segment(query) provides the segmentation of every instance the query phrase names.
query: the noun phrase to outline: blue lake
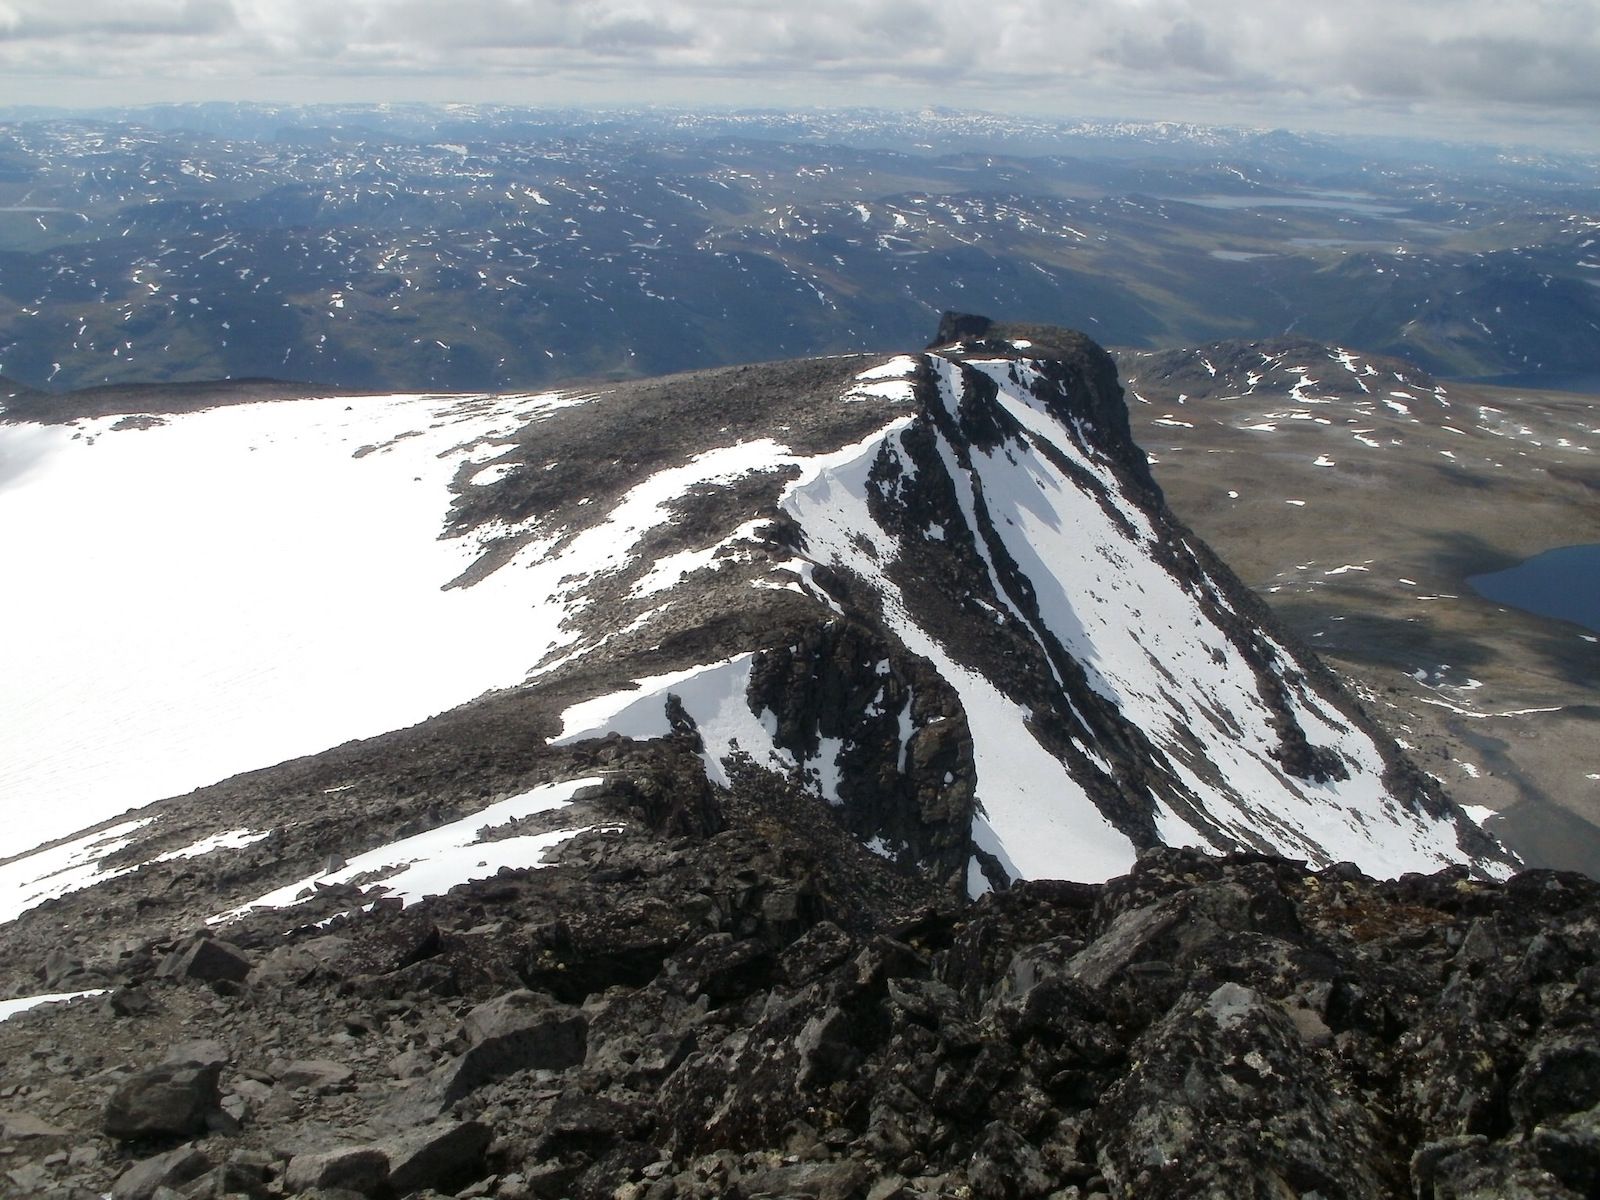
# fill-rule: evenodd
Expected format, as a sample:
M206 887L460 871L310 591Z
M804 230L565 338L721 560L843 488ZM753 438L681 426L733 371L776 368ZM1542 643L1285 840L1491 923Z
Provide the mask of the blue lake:
M1478 594L1490 600L1540 615L1565 619L1600 633L1600 543L1565 547L1547 551L1506 570L1468 577L1466 581Z

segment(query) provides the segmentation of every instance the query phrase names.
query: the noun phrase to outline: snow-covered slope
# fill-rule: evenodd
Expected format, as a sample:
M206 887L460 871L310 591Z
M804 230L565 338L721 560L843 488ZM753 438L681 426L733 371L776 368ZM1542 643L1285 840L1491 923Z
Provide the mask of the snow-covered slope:
M11 581L0 596L0 793L8 799L0 857L72 832L109 816L235 773L406 725L493 688L515 685L556 635L555 618L507 575L468 589L446 589L480 550L470 539L440 539L454 479L495 456L505 437L571 399L546 395L496 397L403 396L245 404L141 420L108 416L59 425L0 424L0 555Z
M911 866L962 873L973 894L1018 877L1109 878L1155 842L1267 850L1389 874L1463 861L1501 872L1506 856L1408 766L1321 669L1264 626L1264 612L1213 556L1170 522L1127 429L1113 368L1092 342L1065 334L1054 346L993 338L894 359L770 365L579 395L338 399L249 404L139 419L0 425L0 549L28 583L0 598L10 630L0 682L0 788L29 816L6 831L3 856L186 788L416 721L492 688L516 688L549 717L551 753L610 735L696 737L708 778L733 787L753 765L817 794L873 851ZM78 884L95 882L93 846L114 847L120 872L157 856L140 823L57 853ZM40 854L6 868L33 895L49 894L53 860ZM216 825L242 846L273 823L241 815ZM373 829L366 849L395 841Z

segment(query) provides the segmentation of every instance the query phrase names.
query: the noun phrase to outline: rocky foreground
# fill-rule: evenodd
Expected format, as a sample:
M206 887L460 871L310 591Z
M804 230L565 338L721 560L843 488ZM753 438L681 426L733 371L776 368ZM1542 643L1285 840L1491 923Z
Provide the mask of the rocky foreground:
M692 733L642 745L613 739L595 752L612 774L585 802L612 820L567 844L555 866L510 872L405 909L344 884L307 902L211 929L66 949L13 938L9 952L38 954L38 992L108 989L99 996L30 1011L0 1024L0 1193L67 1198L486 1196L675 1200L722 1196L878 1200L915 1197L1595 1197L1600 1164L1600 883L1538 870L1497 885L1454 871L1387 882L1256 854L1215 857L1162 847L1144 853L1133 873L1100 886L1034 880L970 904L864 850L817 800L754 768L715 791L673 760L693 753Z

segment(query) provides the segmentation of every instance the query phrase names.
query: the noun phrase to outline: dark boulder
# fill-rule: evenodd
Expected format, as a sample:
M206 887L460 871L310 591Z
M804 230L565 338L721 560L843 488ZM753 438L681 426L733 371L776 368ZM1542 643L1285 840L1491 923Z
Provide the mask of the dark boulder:
M215 983L219 981L234 983L243 982L251 971L252 962L244 951L230 943L208 936L201 936L185 949L173 952L160 966L158 974L169 977Z
M115 1088L104 1110L102 1128L107 1135L121 1139L192 1135L205 1133L210 1119L220 1112L219 1080L222 1066L218 1063L200 1064L187 1063L160 1066L140 1072L125 1080Z
M528 1069L559 1071L581 1064L586 1054L588 1020L582 1013L560 1006L533 992L514 992L474 1009L463 1024L470 1048L445 1068L442 1080L443 1102L449 1104L488 1083Z

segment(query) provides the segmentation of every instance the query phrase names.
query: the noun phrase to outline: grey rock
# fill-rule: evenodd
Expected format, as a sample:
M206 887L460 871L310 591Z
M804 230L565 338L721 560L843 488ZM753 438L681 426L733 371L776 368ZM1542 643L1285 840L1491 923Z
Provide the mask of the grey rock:
M1570 1115L1557 1122L1535 1128L1531 1136L1534 1155L1540 1166L1568 1186L1580 1192L1593 1192L1600 1177L1600 1105L1587 1111Z
M50 950L39 973L47 987L53 988L71 975L82 971L84 965L81 959L72 954L63 947L57 946Z
M755 1197L764 1196L813 1197L817 1200L857 1200L864 1196L871 1181L871 1173L860 1163L846 1160L841 1162L817 1162L775 1166L757 1172L740 1182L745 1193Z
M388 1069L399 1079L411 1079L426 1075L434 1063L433 1057L420 1049L411 1048L389 1060Z
M526 1168L522 1173L521 1185L527 1195L546 1200L555 1200L568 1194L571 1185L581 1172L581 1167L559 1162L545 1162Z
M1324 1195L1383 1195L1387 1189L1376 1165L1383 1159L1384 1133L1375 1118L1352 1099L1323 1086L1310 1049L1283 1010L1250 988L1226 982L1204 995L1189 993L1138 1040L1129 1053L1133 1066L1107 1091L1091 1118L1102 1139L1100 1165L1115 1186L1152 1199L1203 1195L1265 1197L1277 1195L1284 1179L1316 1180Z
M277 1086L291 1090L304 1088L320 1093L336 1091L349 1083L355 1073L350 1067L337 1061L325 1059L294 1060L277 1073Z
M48 1169L38 1163L29 1162L7 1170L4 1178L9 1181L15 1195L27 1195L43 1191L52 1182L52 1176Z
M1081 939L1068 935L1028 947L1015 953L997 990L1000 997L1023 997L1043 980L1067 973L1067 963L1084 949Z
M292 1192L304 1192L316 1189L343 1189L369 1196L379 1193L386 1185L390 1166L388 1156L382 1149L371 1146L358 1146L296 1155L289 1161L283 1180L285 1188Z
M222 940L207 936L198 937L186 950L175 951L162 963L158 973L168 977L206 982L223 981L237 983L246 980L251 968L251 960L240 948Z
M1039 1152L1012 1127L996 1120L985 1129L983 1139L968 1168L968 1174L973 1194L986 1200L1035 1200L1053 1191L1054 1180Z
M131 985L114 989L103 1001L113 1014L120 1017L148 1016L158 1012L160 1007L152 997L140 985Z
M248 981L253 985L298 986L320 974L338 976L340 961L347 956L351 947L350 938L331 934L298 941L273 948L253 966Z
M1600 1033L1592 1028L1579 1032L1562 1034L1541 1042L1534 1047L1511 1090L1510 1104L1513 1115L1525 1129L1547 1120L1600 1104Z
M44 1121L28 1113L10 1112L0 1112L0 1141L21 1141L30 1139L66 1136L68 1131Z
M421 1129L380 1145L389 1162L389 1187L398 1195L429 1188L441 1191L454 1191L482 1176L486 1172L485 1154L492 1137L491 1128L479 1122L455 1122Z
M219 1064L161 1066L137 1073L117 1086L108 1101L102 1123L103 1130L110 1136L122 1139L146 1137L191 1135L205 1132L209 1116L220 1111L219 1079L221 1068Z
M889 1004L906 1018L935 1029L953 1018L959 1018L962 1012L961 998L953 989L935 980L891 979L887 985Z
M112 1200L151 1200L159 1187L178 1188L200 1177L212 1168L212 1162L204 1152L192 1145L185 1145L169 1152L137 1162L117 1178L111 1190Z
M1155 904L1121 914L1097 940L1073 957L1065 966L1068 976L1096 989L1105 986L1111 978L1126 968L1145 947L1177 923L1178 913L1171 904Z
M904 1176L897 1174L890 1174L880 1178L872 1184L867 1193L866 1200L905 1200L912 1195Z
M493 1038L516 1032L529 1026L557 1004L550 996L524 989L502 995L473 1008L462 1021L462 1033L471 1045L477 1045Z
M247 1197L251 1200L265 1200L269 1193L268 1177L266 1172L230 1162L217 1166L180 1188L184 1200L236 1200L240 1197Z
M472 1044L466 1052L445 1066L439 1075L444 1103L448 1104L493 1081L529 1068L559 1071L582 1064L586 1053L588 1020L582 1013L562 1007L547 1007L521 998L532 993L514 993L470 1013L465 1029Z
M162 1060L162 1065L181 1065L186 1064L203 1066L228 1064L231 1056L221 1042L209 1039L199 1039L172 1045Z

